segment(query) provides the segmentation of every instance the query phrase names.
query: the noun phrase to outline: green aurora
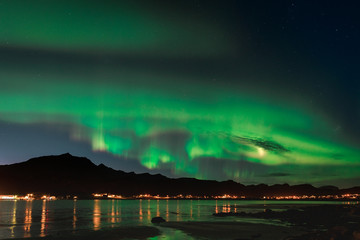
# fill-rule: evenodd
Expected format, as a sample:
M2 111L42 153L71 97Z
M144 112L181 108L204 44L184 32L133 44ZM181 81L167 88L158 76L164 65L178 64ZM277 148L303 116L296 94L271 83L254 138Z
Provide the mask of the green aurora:
M5 123L27 126L39 124L53 128L59 128L69 136L68 144L79 142L86 143L94 153L108 153L120 162L137 161L144 168L133 171L158 172L177 177L188 176L203 179L233 180L245 183L292 183L332 184L348 186L357 184L360 171L360 151L358 141L341 128L344 123L335 117L337 109L329 110L303 90L318 78L332 86L333 74L307 65L301 65L301 72L295 77L287 72L276 76L272 71L275 63L269 59L267 64L244 61L259 49L252 41L244 40L239 44L241 36L234 36L226 19L219 20L213 16L224 15L225 10L206 9L197 14L190 3L179 3L175 8L164 3L160 9L142 2L92 1L88 4L81 1L35 1L0 1L0 50L3 56L0 62L0 120ZM245 35L249 28L257 26L239 22L240 35ZM14 148L2 140L2 152ZM255 73L240 74L250 65ZM33 152L43 155L45 146L41 146ZM282 58L280 66L286 67L286 57L279 53ZM354 121L358 120L358 109L354 109ZM297 57L307 60L305 53ZM299 81L299 85L288 83ZM89 154L84 150L83 155ZM96 161L101 162L100 156Z

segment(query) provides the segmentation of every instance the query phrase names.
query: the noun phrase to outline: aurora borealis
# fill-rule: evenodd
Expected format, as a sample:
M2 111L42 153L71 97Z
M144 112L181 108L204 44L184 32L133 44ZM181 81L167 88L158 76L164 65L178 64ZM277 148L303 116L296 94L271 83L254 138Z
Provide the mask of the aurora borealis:
M0 164L14 163L36 156L69 152L74 155L85 156L96 162L127 171L161 173L171 177L194 177L202 179L233 180L246 184L309 183L319 186L329 184L348 187L360 184L360 92L358 62L360 37L358 9L359 4L354 1L305 1L160 1L2 1L0 8Z

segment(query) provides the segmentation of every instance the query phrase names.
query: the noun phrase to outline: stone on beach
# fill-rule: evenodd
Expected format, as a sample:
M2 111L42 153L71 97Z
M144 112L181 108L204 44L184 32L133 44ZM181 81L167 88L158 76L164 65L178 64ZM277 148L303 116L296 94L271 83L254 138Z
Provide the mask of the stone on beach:
M162 222L166 222L166 220L161 217L155 217L153 218L152 218L151 222L155 224L162 223Z

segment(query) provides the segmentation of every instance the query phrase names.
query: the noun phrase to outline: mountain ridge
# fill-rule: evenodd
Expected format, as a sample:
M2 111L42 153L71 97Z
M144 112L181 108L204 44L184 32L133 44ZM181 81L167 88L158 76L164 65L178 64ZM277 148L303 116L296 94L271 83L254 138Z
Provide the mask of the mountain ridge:
M200 196L217 196L226 194L230 195L243 196L250 198L259 198L266 196L307 195L335 195L347 193L360 193L360 187L355 187L347 189L340 189L334 186L324 186L317 188L309 184L301 184L297 185L281 184L270 185L262 184L245 186L232 180L223 181L209 180L201 180L193 178L169 178L160 174L153 174L145 173L137 174L133 172L125 172L121 170L115 170L103 164L96 165L92 161L85 157L81 157L73 156L68 153L59 155L55 155L32 158L24 162L7 165L0 165L0 194L12 194L45 193L56 195L74 195L89 196L94 193L107 193L120 194L124 196L132 196L142 194L147 194L165 196L187 195Z

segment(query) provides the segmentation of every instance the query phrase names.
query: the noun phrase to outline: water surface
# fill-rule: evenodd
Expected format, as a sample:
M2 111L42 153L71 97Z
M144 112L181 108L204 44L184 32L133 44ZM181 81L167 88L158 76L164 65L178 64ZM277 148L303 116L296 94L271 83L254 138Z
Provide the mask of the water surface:
M54 235L64 232L93 230L97 230L122 226L142 226L151 225L151 219L156 216L160 216L169 221L224 221L224 219L211 216L213 213L226 212L255 211L260 211L269 208L277 209L279 205L318 204L348 204L343 202L297 201L270 201L254 200L250 201L244 200L79 200L75 201L69 200L44 201L40 200L27 201L12 200L8 201L0 201L0 239L8 238L31 237ZM180 239L182 233L161 228L168 239ZM259 222L271 224L282 224L274 220L246 219L235 218L231 220L238 221Z

